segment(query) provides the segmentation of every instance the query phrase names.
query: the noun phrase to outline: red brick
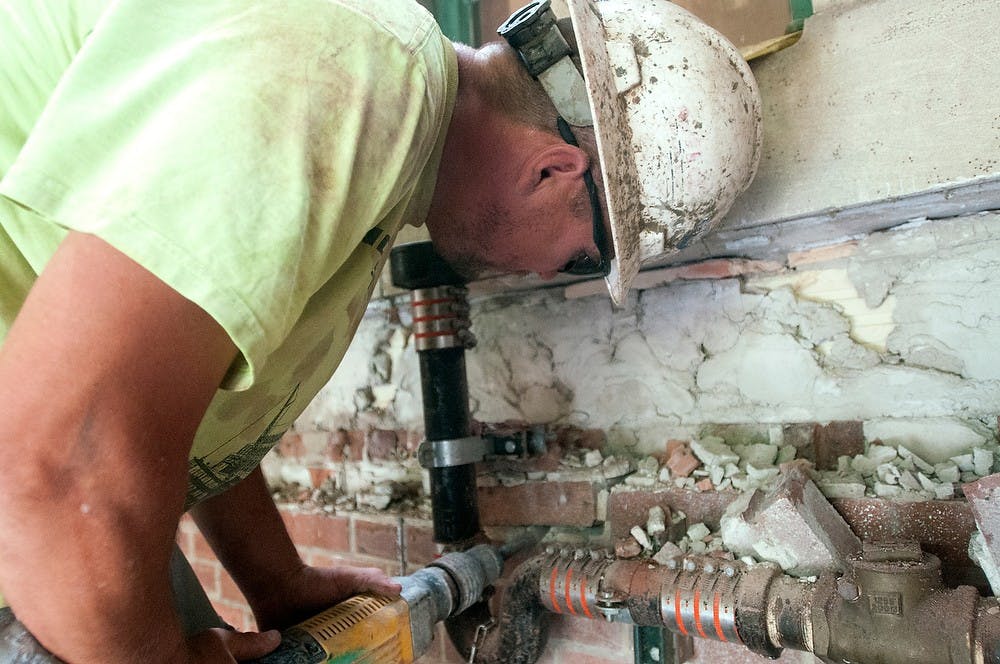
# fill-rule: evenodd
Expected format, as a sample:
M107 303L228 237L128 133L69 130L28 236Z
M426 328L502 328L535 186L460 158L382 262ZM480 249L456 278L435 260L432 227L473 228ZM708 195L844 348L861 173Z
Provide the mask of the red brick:
M225 569L220 568L219 573L219 597L223 600L229 601L237 604L242 603L246 603L244 596L235 582Z
M605 430L597 429L586 429L569 426L564 426L555 429L553 432L555 438L554 442L564 448L570 448L603 449L607 441Z
M673 476L682 477L687 477L696 469L701 466L701 462L693 454L687 446L676 448L667 461L667 465Z
M627 536L616 539L614 547L615 554L618 558L629 559L637 557L641 554L643 549L641 544L632 536Z
M343 461L345 457L345 448L349 448L349 438L347 434L343 429L330 433L325 452L326 456L330 461L337 462Z
M320 549L307 548L299 552L305 564L318 567L338 567L350 563L350 560L344 556L332 554Z
M231 603L222 601L218 601L213 603L215 610L225 622L239 631L256 631L256 625L252 613L246 605Z
M281 457L292 459L300 459L305 455L306 451L301 435L293 431L287 431L281 438L276 446L276 450Z
M968 557L967 548L968 541L976 526L972 510L967 502L961 500L909 502L896 502L876 498L836 499L830 502L861 540L909 539L918 541L923 549L938 556L946 566L964 567L973 565Z
M349 519L346 517L321 513L310 513L293 510L282 510L282 516L292 541L296 544L302 546L318 547L334 551L350 551Z
M801 265L828 261L853 255L857 250L858 242L855 240L796 252L789 252L787 259L787 264L789 268L794 268Z
M307 469L310 475L312 487L317 489L322 487L333 474L333 469L321 467L308 467Z
M397 454L398 439L396 432L392 430L376 429L369 434L366 445L368 458L372 460L383 460L395 458Z
M777 481L767 494L755 493L740 518L751 529L748 538L773 541L779 538L794 564L787 568L792 575L803 576L818 574L832 565L844 570L848 557L861 551L861 542L855 533L819 490L809 476L809 462L798 460L782 465L782 471ZM744 546L750 546L753 542L747 541Z
M997 499L1000 495L1000 474L993 474L971 483L965 484L962 488L979 529L983 536L989 552L995 563L1000 559L1000 515L1000 503Z
M344 457L351 460L356 461L362 460L367 434L363 431L351 430L345 432L346 436L346 444L344 448Z
M683 279L710 279L727 278L743 273L745 261L738 259L711 259L679 267L677 277Z
M581 481L556 482L552 481L534 481L516 486L482 486L477 489L481 521L484 526L516 526L539 525L588 527L597 523L597 493L604 485Z
M424 436L421 432L415 431L400 431L398 434L398 439L403 442L404 449L408 455L413 456L417 453L418 448L420 444L424 440Z
M191 534L191 540L192 545L189 558L198 560L215 561L216 559L214 552L199 530Z
M641 491L613 489L608 500L607 518L610 528L610 533L613 538L624 537L636 525L645 526L650 508L656 505L668 510L685 512L689 524L703 522L711 528L716 529L725 510L737 494L731 491L720 491L698 492L673 487L652 491Z
M688 445L688 441L676 439L671 439L666 441L665 445L666 459L669 459L678 448L686 448Z
M528 422L523 420L508 420L501 422L494 422L490 423L474 421L471 426L473 435L488 436L506 436L515 435L530 430L532 425Z
M406 560L411 569L428 564L437 558L441 552L439 545L433 541L433 527L405 524Z
M221 570L221 565L217 562L196 561L190 561L191 567L205 591L211 597L219 597L219 577Z
M824 425L816 424L813 436L814 461L817 469L822 470L835 470L838 466L838 457L842 455L853 456L864 452L865 445L862 421L835 421Z
M400 557L398 534L399 525L394 521L381 521L371 520L354 516L355 553L381 558L390 561L398 561Z

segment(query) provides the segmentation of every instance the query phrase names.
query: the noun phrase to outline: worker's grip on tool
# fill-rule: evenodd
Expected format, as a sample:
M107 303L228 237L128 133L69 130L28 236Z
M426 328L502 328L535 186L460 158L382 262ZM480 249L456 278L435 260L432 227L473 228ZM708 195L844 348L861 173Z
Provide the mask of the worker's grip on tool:
M415 659L411 634L409 608L405 600L398 598L392 599L370 594L363 594L348 599L285 631L282 635L282 642L274 652L254 661L258 664L318 664L326 662L338 662L409 663Z
M461 612L478 601L486 588L499 578L503 564L503 556L498 548L488 545L478 545L466 551L449 553L408 576L394 578L403 587L399 598L389 598L371 594L354 596L283 632L281 645L263 658L253 660L253 664L307 664L363 662L373 664L409 664L427 651L432 641L435 623Z

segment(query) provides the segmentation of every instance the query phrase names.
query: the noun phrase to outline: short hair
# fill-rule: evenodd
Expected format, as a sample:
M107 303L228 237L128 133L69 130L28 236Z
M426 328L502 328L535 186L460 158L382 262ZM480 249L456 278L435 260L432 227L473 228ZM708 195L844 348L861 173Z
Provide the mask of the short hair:
M491 58L493 66L488 68L488 72L478 81L483 101L492 109L511 120L546 132L558 134L556 123L558 113L541 84L528 73L519 56L506 42L499 41L486 46L487 56Z
M492 65L478 82L481 98L488 107L513 121L555 136L560 136L556 120L559 114L547 93L539 82L530 75L514 49L504 41L496 41L483 47L486 57L491 58ZM598 163L599 154L596 136L593 127L578 127L573 130L579 146L589 155L592 165ZM569 19L560 19L558 25L575 54L577 46ZM573 55L574 65L580 68L579 56Z

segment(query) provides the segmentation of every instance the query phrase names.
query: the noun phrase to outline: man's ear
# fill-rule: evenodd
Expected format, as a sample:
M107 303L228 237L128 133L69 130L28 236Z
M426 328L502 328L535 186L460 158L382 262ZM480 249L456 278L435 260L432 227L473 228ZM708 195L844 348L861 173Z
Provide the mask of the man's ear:
M582 149L565 143L555 143L547 146L536 153L527 163L524 171L522 184L529 192L552 184L579 180L589 167L589 157Z

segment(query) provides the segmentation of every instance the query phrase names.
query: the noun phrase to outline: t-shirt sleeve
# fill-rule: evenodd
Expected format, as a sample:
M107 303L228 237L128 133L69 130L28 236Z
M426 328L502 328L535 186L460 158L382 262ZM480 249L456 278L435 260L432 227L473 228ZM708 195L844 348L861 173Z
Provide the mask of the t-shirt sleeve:
M228 333L241 353L224 386L244 389L296 322L310 297L329 280L366 234L404 195L424 165L425 142L436 140L426 81L428 62L417 56L424 42L440 38L427 14L403 35L334 2L311 0L270 3L228 0L120 1L107 11L63 78L3 183L2 193L50 222L103 238L212 315Z

